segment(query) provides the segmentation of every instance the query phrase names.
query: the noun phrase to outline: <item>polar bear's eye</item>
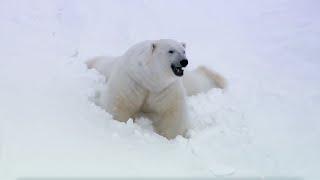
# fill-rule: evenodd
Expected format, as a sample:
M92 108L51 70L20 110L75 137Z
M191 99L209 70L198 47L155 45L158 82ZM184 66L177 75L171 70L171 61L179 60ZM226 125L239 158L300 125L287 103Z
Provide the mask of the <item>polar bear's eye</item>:
M169 50L168 53L173 54L174 52L174 50Z

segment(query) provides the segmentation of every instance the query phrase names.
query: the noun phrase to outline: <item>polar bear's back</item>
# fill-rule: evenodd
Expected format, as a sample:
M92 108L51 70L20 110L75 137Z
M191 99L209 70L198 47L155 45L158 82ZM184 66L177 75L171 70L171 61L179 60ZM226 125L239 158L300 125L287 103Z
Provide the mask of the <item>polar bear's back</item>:
M103 75L105 76L106 80L108 80L115 65L117 57L99 56L91 59L86 62L88 68L91 69L95 69Z
M146 41L140 42L134 45L127 50L124 54L127 58L125 59L128 59L130 57L137 57L141 55L144 55L147 51L147 49L150 49L150 44L151 46L152 42L153 41L147 40Z
M190 96L209 91L210 89L215 88L225 89L226 87L226 81L222 76L215 72L205 67L201 66L196 69L192 71L186 71L185 75L182 78L183 84L185 88L187 95Z

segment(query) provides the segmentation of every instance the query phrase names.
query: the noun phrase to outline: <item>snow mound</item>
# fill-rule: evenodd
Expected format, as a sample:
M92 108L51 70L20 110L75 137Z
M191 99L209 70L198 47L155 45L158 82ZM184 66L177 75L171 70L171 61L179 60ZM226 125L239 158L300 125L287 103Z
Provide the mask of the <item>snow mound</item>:
M319 141L320 129L319 117L320 101L320 67L319 56L320 28L317 2L307 1L281 1L273 0L255 2L249 1L190 1L186 2L170 1L170 5L164 1L132 1L124 3L119 1L19 1L11 0L0 2L0 149L0 179L14 179L18 177L180 177L298 176L308 179L319 179L318 170L320 159L319 155L320 147ZM92 102L96 90L103 86L103 77L93 70L88 70L83 63L88 58L98 55L119 55L134 43L145 39L171 38L187 42L187 52L192 68L202 64L217 71L226 77L230 86L225 93L217 89L188 98L188 107L192 121L191 139L179 137L170 141L153 132L150 121L141 117L136 124L130 119L126 124L112 120L111 116Z

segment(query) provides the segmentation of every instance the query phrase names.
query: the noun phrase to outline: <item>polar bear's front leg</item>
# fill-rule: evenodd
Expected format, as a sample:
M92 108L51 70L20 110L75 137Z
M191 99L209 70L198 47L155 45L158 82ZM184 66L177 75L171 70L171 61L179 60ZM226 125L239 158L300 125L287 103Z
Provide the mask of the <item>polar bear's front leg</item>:
M154 127L157 132L158 133L169 139L172 139L179 135L185 136L188 129L188 123L187 119L186 111L181 109L177 110L178 109L174 110L168 110L171 111L163 115L159 114L159 116L160 117L154 118L158 120L154 122Z
M126 122L130 118L132 118L139 112L145 98L146 93L144 89L140 87L137 83L133 81L124 74L120 73L111 76L109 81L108 81L106 89L102 93L101 98L101 103L104 109L112 115L114 119L122 122Z
M186 104L186 95L183 87L181 81L177 81L161 92L152 94L150 98L147 103L149 108L151 108L153 113L149 114L149 117L153 122L154 127L157 132L158 133L170 139L174 138L178 135L185 136L189 123Z

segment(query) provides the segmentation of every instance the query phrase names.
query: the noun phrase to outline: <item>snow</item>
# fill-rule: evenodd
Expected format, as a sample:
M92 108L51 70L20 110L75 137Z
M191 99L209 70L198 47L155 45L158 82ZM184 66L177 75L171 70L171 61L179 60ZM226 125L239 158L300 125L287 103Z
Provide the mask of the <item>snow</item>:
M18 177L163 177L200 176L198 177L298 176L307 179L319 179L318 170L320 166L320 123L319 119L320 101L320 40L319 1L274 0L245 1L184 1L180 0L170 1L74 1L52 0L44 1L35 1L1 0L0 5L0 140L0 179L14 179ZM135 43L143 40L169 38L185 41L191 69L199 65L205 65L219 72L228 79L229 89L224 92L214 89L207 93L188 98L188 104L193 126L190 139L179 138L169 141L153 132L150 121L141 118L136 124L131 121L123 123L112 120L110 116L91 101L96 89L103 85L103 77L91 70L87 70L83 62L88 58L98 55L119 55Z

